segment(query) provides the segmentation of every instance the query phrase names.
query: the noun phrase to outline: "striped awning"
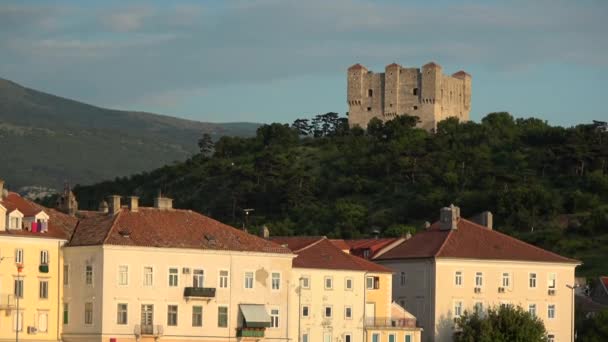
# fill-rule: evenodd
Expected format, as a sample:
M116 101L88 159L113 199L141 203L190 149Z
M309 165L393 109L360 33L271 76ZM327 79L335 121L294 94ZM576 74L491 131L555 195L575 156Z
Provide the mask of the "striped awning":
M271 321L270 317L266 311L264 305L260 304L240 304L239 306L245 322L246 327L256 328L257 327L262 328L270 326Z

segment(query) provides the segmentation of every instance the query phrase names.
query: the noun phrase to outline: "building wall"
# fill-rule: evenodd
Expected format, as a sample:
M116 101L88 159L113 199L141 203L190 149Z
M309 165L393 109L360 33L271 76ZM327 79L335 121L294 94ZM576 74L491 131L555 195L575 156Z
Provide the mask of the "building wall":
M391 120L400 115L406 114L420 117L419 127L429 130L436 129L437 123L450 117L456 117L461 121L469 121L471 89L471 76L464 74L456 74L452 76L444 75L441 66L433 63L429 63L421 68L405 68L396 64L387 65L384 73L374 73L363 67L352 67L348 69L347 84L347 100L349 107L349 123L351 127L358 126L365 128L370 120L375 117L383 121Z
M265 338L283 342L288 337L288 303L287 296L293 255L268 254L222 251L209 251L178 249L107 246L91 247L66 247L66 260L75 265L74 270L83 270L87 260L91 260L102 275L96 279L94 288L84 286L84 277L75 275L66 299L75 303L70 323L64 330L64 341L108 341L113 337L121 341L135 341L134 329L140 322L142 304L154 304L154 324L163 326L163 341L183 340L204 341L225 341L231 338L236 341L236 330L242 319L238 304L263 304L269 314L271 309L279 309L279 328L267 328ZM215 298L206 300L184 299L184 287L192 286L193 269L204 269L204 287L216 288ZM95 324L89 328L84 325L84 303L88 300L93 300L95 311ZM167 326L167 305L178 305L178 326ZM126 325L117 325L117 307L120 302L128 305L128 321ZM194 305L203 307L203 327L192 327L192 309ZM219 306L228 306L228 327L220 328L217 323ZM128 286L118 285L119 265L128 265ZM147 265L153 267L153 287L143 286L144 269ZM171 267L178 268L178 287L169 287L168 274ZM219 270L229 270L229 287L219 288ZM254 289L244 289L244 275L246 271L254 272ZM272 272L278 272L281 276L280 288L276 290L271 289ZM190 274L183 274L183 267L190 268ZM97 285L97 280L103 283L103 291Z
M0 263L0 341L14 341L16 337L15 322L17 313L14 292L14 282L18 275L15 263L15 249L19 248L23 250L24 256L23 263L24 267L20 275L24 286L23 297L19 301L19 311L23 314L22 329L19 334L19 340L28 341L58 341L61 333L61 327L58 323L59 319L59 310L61 291L59 283L62 274L60 248L65 241L56 239L28 237L20 237L0 235L0 257L4 258ZM43 249L49 252L48 273L43 272L38 268L41 264L40 254ZM48 299L40 299L40 281L48 281ZM33 327L39 330L33 334L28 334L28 327ZM46 331L43 326L43 315L47 316Z

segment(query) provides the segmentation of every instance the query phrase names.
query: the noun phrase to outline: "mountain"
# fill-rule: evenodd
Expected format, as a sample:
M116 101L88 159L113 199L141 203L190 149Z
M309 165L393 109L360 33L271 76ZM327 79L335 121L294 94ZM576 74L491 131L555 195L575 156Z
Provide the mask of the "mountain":
M215 140L221 136L252 136L260 125L253 123L207 123L142 112L114 110L97 107L24 87L11 81L0 78L0 178L7 180L7 185L14 189L26 186L60 188L64 182L87 184L156 168L175 161L185 160L198 150L197 139L204 133L210 133Z

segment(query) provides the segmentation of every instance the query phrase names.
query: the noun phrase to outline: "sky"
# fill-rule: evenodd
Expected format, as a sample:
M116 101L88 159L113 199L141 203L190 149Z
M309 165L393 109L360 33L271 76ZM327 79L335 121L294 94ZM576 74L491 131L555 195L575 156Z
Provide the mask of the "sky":
M554 124L567 126L608 118L605 102L608 76L608 0L447 1L369 0L304 0L94 1L2 1L0 5L0 76L28 87L103 107L145 111L210 122L289 122L332 111L343 114L348 110L346 100L346 68L359 62L374 71L382 72L385 65L395 62L408 67L418 67L435 60L448 75L461 69L471 73L473 80L471 120L478 121L489 112L507 111L517 117L537 117Z

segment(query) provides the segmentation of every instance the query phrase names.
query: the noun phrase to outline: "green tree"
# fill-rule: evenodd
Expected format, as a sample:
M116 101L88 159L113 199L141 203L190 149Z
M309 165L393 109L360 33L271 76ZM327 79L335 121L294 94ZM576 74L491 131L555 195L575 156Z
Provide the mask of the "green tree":
M585 318L578 322L577 327L577 341L584 342L601 342L608 341L608 310L604 310L589 317Z
M210 156L213 152L214 148L214 144L213 139L212 139L210 134L206 133L204 133L200 139L198 141L198 146L202 155L206 156Z
M543 322L537 317L531 315L520 307L508 305L491 308L484 313L475 312L471 313L466 312L460 317L456 319L456 323L459 328L454 334L454 342L542 342L547 341L546 331Z

